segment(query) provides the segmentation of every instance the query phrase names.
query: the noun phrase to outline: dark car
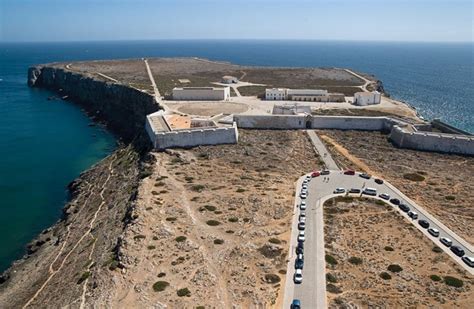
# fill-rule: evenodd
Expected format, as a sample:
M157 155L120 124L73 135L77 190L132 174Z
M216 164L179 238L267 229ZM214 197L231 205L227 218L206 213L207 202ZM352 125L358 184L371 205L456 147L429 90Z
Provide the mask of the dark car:
M353 170L345 170L344 173L346 175L355 175L355 171Z
M304 248L302 247L296 247L296 251L295 249L296 254L303 254L304 252Z
M301 309L301 304L300 300L296 299L295 298L292 302L290 309Z
M295 269L303 269L304 264L304 260L300 259L296 259L295 262Z
M361 190L356 188L352 188L347 192L350 193L358 193L356 194L361 193Z
M320 175L329 175L330 173L330 171L328 170L322 170L320 173Z
M430 226L429 222L423 219L422 219L418 221L419 225L426 229L427 228Z
M408 212L410 209L407 205L403 204L400 204L399 207L403 212Z
M297 246L297 248L301 248L304 249L304 242L298 241Z
M373 181L376 181L374 182L378 184L382 184L385 182L381 179L378 179L378 178Z
M305 222L299 222L298 225L298 230L305 230Z
M451 251L456 255L460 257L464 256L465 252L461 247L457 246L451 246Z
M366 179L370 179L372 177L368 174L366 173L363 173L359 174L359 177Z
M399 205L400 204L400 200L396 198L392 198L391 200L390 198L390 202L395 205Z

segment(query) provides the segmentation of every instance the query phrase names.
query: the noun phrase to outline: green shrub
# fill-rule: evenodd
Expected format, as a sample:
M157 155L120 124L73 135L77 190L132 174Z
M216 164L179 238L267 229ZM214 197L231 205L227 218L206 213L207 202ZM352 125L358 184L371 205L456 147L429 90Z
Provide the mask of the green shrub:
M448 196L445 196L445 199L450 201L454 201L455 200L455 196L450 195L446 195Z
M335 285L331 283L329 283L328 285L327 283L326 289L329 293L336 294L338 294L342 293L342 290L338 287Z
M164 291L169 285L169 283L165 281L158 281L153 284L153 290L156 292Z
M205 309L205 306L197 306L196 309Z
M236 191L236 192L241 193L246 191L246 190L242 188L238 188Z
M165 183L161 181L157 183L156 182L155 187L157 187L164 186L165 184Z
M160 194L156 191L152 191L152 193L151 191L152 195L158 195Z
M206 224L208 224L210 226L217 226L221 224L219 221L215 220L208 220L207 222L206 220Z
M270 243L275 244L281 244L281 240L277 238L270 238L269 241Z
M214 245L215 244L219 245L224 243L224 240L222 239L215 239L214 241Z
M435 245L432 249L433 252L438 253L442 253L443 251L440 247L436 246Z
M153 250L156 249L156 246L152 245L151 245L147 246L148 251L149 250Z
M458 288L463 286L463 281L457 278L451 276L447 276L443 278L446 285Z
M402 272L403 268L397 264L392 264L388 266L387 269L388 270L394 273Z
M185 179L188 183L189 183L193 182L194 178L190 176L186 176Z
M177 218L175 217L168 217L164 220L173 222L177 220Z
M178 290L177 291L177 295L180 297L186 296L190 296L191 294L191 293L188 288L183 288Z
M205 186L203 185L193 185L192 187L191 185L191 190L197 192L202 192L204 190Z
M386 251L394 251L394 248L390 246L385 246L384 249Z
M250 222L250 218L245 218L242 220L246 223Z
M83 273L79 279L78 278L77 284L80 284L86 280L90 277L91 273L90 271L87 271Z
M391 279L391 275L390 274L386 272L382 272L379 276L383 279L385 280L389 280Z
M226 230L226 233L230 234L234 234L235 232L232 230Z
M327 273L326 276L326 280L331 283L335 283L337 282L337 278L332 274L331 273Z
M234 222L232 223L238 222L238 218L236 217L231 217L227 220L230 222Z
M138 234L140 235L136 235L134 236L134 240L139 240L144 239L147 237L144 235Z
M205 205L204 208L209 211L215 211L216 209L216 207L211 205Z
M214 213L218 215L218 214L222 214L224 212L220 211L216 211L218 210L214 211Z
M279 276L275 274L265 274L264 278L267 283L274 284L280 282L281 280Z
M286 273L286 269L281 269L277 272L283 275L287 274Z
M185 236L179 236L175 238L175 241L178 242L183 242L188 238Z
M432 280L436 282L438 282L442 280L442 278L440 276L436 275L432 275L430 276L431 280Z
M337 261L333 256L326 254L325 257L326 262L331 265L337 265L338 263Z
M350 263L354 265L358 265L362 264L362 259L358 257L351 257L350 259L349 257L349 261L348 259L349 263Z
M111 261L108 268L109 268L109 270L113 271L118 268L119 264L119 262L118 261L114 259L114 260Z
M404 174L403 178L404 176L405 179L418 182L426 180L425 179L425 177L416 173L406 173L408 174Z
M157 276L160 278L166 276L166 273L162 272L160 272Z

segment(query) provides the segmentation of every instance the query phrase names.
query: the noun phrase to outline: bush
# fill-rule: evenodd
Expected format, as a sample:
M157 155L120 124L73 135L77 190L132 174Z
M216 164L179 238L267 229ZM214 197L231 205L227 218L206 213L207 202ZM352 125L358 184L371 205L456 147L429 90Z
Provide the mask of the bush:
M432 249L433 252L438 253L442 253L443 251L440 247L436 246L435 245Z
M232 223L238 222L238 218L236 217L231 217L227 220L230 222L234 222Z
M325 257L326 262L331 265L337 265L338 263L337 261L333 256L326 254Z
M450 201L454 201L455 200L455 196L449 195L444 197L446 198L445 199Z
M205 306L197 306L196 309L205 309Z
M119 264L120 263L116 260L112 260L110 263L108 269L109 267L109 270L113 271L118 268Z
M183 242L187 239L186 236L179 236L175 238L175 241L178 242Z
M214 245L215 244L219 245L224 243L224 240L222 239L215 239L214 241Z
M279 276L275 274L265 274L264 278L267 283L274 284L280 282L281 280Z
M447 276L443 278L446 285L458 288L463 286L463 281L457 278L451 276Z
M134 240L139 240L144 239L147 237L144 235L138 234L140 235L136 235L134 236Z
M216 207L211 205L205 205L204 208L209 211L215 211L216 209Z
M153 290L156 292L164 291L169 285L169 283L165 281L158 281L153 284Z
M202 192L205 187L204 185L193 185L192 187L191 185L191 190L192 190L196 192Z
M86 280L90 277L91 273L90 271L87 271L83 273L79 279L78 278L77 284L80 284Z
M270 243L275 244L281 244L281 240L277 238L270 238L269 241Z
M327 273L326 276L326 280L331 283L335 283L337 282L337 278L332 274L331 273Z
M186 296L190 296L191 294L191 293L188 288L181 288L183 289L179 289L177 292L177 295L180 297Z
M386 251L394 251L394 248L390 246L385 246L384 249Z
M236 191L236 192L241 193L246 191L246 190L242 188L238 188Z
M426 180L425 179L425 177L416 173L406 173L408 174L404 174L403 178L404 176L405 179L418 182Z
M234 234L235 232L232 230L226 230L226 233L230 234Z
M186 176L184 179L189 183L193 182L194 178L190 176Z
M147 246L148 251L149 250L153 250L156 249L156 246L152 245L151 245Z
M160 278L166 276L166 273L162 272L160 272L157 276Z
M342 293L342 290L338 287L335 285L331 283L329 283L328 285L327 283L326 289L329 293L338 294Z
M432 275L430 276L431 280L432 280L436 282L438 282L442 280L442 278L440 276L436 275Z
M177 220L177 218L175 217L168 217L164 220L173 222Z
M210 226L217 226L221 224L219 221L215 220L208 220L207 222L206 220L206 224L208 224Z
M350 263L354 265L358 265L362 264L362 259L357 257L351 257L350 259L349 257L349 261L348 259L349 263Z
M379 276L383 279L385 280L389 280L391 279L391 275L390 274L386 272L382 272Z
M397 264L392 264L388 266L387 269L388 270L394 273L402 272L403 268Z

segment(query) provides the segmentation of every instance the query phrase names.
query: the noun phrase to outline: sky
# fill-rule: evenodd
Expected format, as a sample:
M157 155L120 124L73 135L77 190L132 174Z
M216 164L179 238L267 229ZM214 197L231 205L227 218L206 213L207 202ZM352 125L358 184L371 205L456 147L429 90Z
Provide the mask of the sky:
M186 39L285 39L330 40L394 41L412 41L473 42L473 0L201 0L0 0L0 41L76 41Z

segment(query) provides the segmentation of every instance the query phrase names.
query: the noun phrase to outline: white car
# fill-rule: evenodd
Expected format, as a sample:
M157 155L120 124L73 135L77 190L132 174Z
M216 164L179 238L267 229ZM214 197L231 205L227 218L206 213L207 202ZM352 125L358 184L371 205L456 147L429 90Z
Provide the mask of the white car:
M414 220L416 220L418 218L418 214L416 212L410 211L407 213L408 216Z
M452 244L452 240L448 239L450 238L443 237L441 239L440 237L440 242L444 244L445 246L450 247Z
M301 218L306 218L306 215L304 211L301 211L299 216L299 220L301 220Z
M302 270L300 269L296 269L295 272L294 276L293 280L294 278L294 283L297 284L303 283L302 282L303 279L302 274Z
M432 236L437 237L438 237L440 233L438 229L433 228L429 228L428 231Z
M300 198L305 199L306 199L308 195L307 192L308 191L302 191L300 194Z
M389 200L390 199L390 195L383 193L379 195L379 197L385 200Z
M462 257L462 259L468 266L473 267L474 267L474 257L467 256L463 256L465 257Z
M304 231L300 231L298 235L298 239L297 237L298 242L304 242L305 240L305 233Z
M336 188L333 193L336 194L340 194L345 193L346 190L343 188Z
M302 190L307 190L308 189L308 185L307 184L303 184L302 186Z
M305 210L306 208L306 201L301 201L300 206L300 210Z
M307 175L305 179L305 180L309 182L312 178L311 175Z
M377 190L373 188L365 188L362 193L366 195L376 196L377 194Z
M306 223L306 217L301 217L300 215L299 222L302 223Z

